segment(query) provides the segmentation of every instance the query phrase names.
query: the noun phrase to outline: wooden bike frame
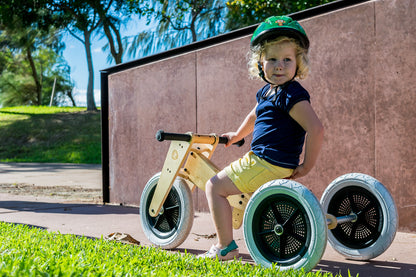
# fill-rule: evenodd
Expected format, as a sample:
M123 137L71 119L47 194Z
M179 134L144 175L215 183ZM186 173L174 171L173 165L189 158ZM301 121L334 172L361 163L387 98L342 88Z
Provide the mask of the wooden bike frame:
M160 178L155 190L148 212L152 217L156 217L159 213L170 191L175 180L178 176L185 179L192 192L197 187L205 191L205 185L209 179L217 174L219 170L210 160L220 140L218 135L201 135L193 133L186 133L186 140L172 140L161 172ZM237 229L241 227L245 208L251 195L242 192L242 194L229 196L227 199L233 208L233 228Z

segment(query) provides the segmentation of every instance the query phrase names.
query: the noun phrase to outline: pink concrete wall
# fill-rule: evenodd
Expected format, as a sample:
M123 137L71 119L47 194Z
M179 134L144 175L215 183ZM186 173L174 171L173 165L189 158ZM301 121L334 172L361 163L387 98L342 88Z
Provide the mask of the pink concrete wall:
M195 53L188 54L147 65L109 76L109 145L110 151L109 155L110 169L110 202L138 204L142 190L148 179L156 173L161 170L168 147L168 143L158 143L155 137L157 129L174 130L181 133L196 129Z
M387 186L392 193L399 210L401 229L416 231L416 224L410 219L416 212L416 191L415 180L416 148L411 145L416 136L415 125L416 111L410 104L415 102L416 81L414 81L416 32L412 19L416 11L415 0L397 0L369 2L302 21L311 41L310 57L312 69L310 76L302 83L310 91L312 103L326 128L325 142L316 168L307 176L299 180L319 197L330 182L340 175L351 172L361 172L374 176ZM109 76L110 202L134 204L138 205L142 189L150 177L161 169L169 143L155 141L154 136L158 129L174 132L220 133L236 129L255 104L255 92L264 83L248 78L246 57L250 37L248 36L211 47L118 73ZM212 159L221 168L249 150L249 139L243 148L232 147L225 149L220 146ZM194 196L194 207L200 211L208 211L205 196L198 189Z
M376 174L382 182L388 185L393 194L399 211L400 228L416 231L416 224L415 220L416 210L416 148L414 144L416 137L416 80L415 76L416 68L416 26L414 20L416 12L416 1L412 0L395 1L381 1L375 3L375 14L377 20L375 62L376 66L375 73L375 96L374 107L376 111L375 130L375 150Z

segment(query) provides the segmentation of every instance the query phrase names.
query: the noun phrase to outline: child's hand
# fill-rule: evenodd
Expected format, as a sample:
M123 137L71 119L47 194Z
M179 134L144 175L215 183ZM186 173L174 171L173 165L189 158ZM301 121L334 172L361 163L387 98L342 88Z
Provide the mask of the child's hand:
M236 132L229 132L227 133L220 135L224 137L225 137L229 140L228 141L224 146L227 147L240 140L236 135Z

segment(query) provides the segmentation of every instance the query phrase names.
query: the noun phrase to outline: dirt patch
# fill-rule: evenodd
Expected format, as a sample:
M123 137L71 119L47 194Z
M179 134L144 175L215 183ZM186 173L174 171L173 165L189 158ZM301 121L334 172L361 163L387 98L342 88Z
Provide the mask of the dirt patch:
M89 189L76 186L40 186L31 184L17 183L19 184L0 184L0 193L6 193L16 195L28 195L38 197L49 197L68 200L75 200L83 202L87 202L102 203L102 193L101 189Z

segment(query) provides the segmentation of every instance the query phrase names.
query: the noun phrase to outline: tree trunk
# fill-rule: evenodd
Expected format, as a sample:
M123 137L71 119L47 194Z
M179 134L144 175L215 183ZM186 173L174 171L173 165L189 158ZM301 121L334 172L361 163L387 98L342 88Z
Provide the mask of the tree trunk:
M67 91L66 95L69 97L72 103L73 107L76 107L76 103L74 99L72 94L72 90L68 90L70 91Z
M104 20L103 28L104 26L104 31L108 39L109 44L111 53L114 59L116 64L118 64L122 63L123 47L120 32L111 22L105 21ZM115 42L112 35L111 30L112 29L113 30L116 37L118 48L118 52L116 51Z
M97 110L94 98L94 75L92 58L91 51L91 41L90 43L91 32L89 31L85 31L84 29L84 36L85 48L87 59L88 70L89 74L88 76L87 95L87 110L90 111L95 111Z
M42 86L38 76L35 64L33 60L32 54L30 48L26 48L26 55L29 61L32 72L32 76L34 80L36 87L36 98L37 100L35 104L36 105L38 106L41 105L41 100Z

